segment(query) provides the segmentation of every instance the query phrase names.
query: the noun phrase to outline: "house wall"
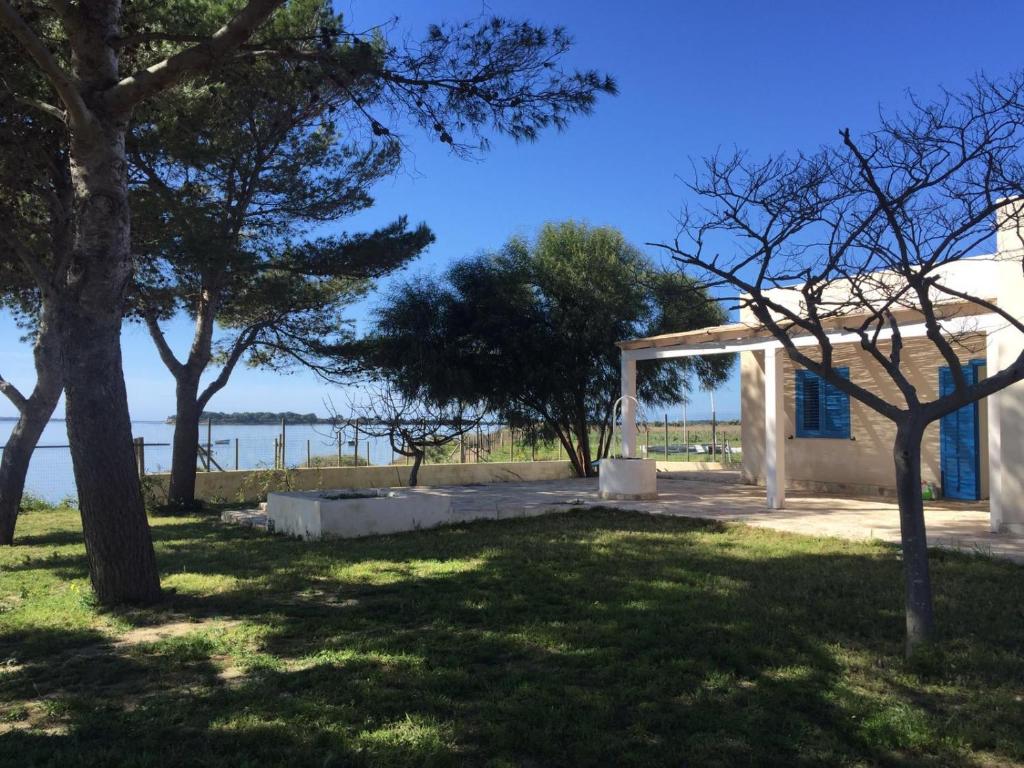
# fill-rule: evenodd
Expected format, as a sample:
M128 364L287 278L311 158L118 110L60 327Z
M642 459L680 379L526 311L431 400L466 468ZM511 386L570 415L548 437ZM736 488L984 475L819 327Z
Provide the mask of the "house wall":
M796 438L795 371L799 366L784 357L785 385L785 421L787 482L788 486L863 494L888 493L896 487L892 452L895 435L894 424L867 406L850 398L851 439ZM743 477L746 482L762 484L764 455L763 352L741 354L741 388L743 464ZM835 346L834 366L850 368L850 381L882 396L888 402L901 403L902 396L891 379L870 355L854 343ZM907 339L903 348L904 371L921 396L929 399L938 395L938 370L946 363L927 339ZM934 422L927 431L922 446L922 478L940 485L939 424ZM976 334L960 339L962 363L986 358L985 335ZM982 461L981 494L987 496L987 461ZM979 417L982 428L979 443L984 454L986 438L985 411Z
M999 402L1000 448L1001 482L1001 508L992 528L1024 534L1024 382L1019 382L997 394ZM1024 259L1024 240L1016 227L1005 222L1005 209L997 224L997 250L999 257L993 279L998 287L998 299L1000 306L1017 319L1024 318L1024 275L1021 270ZM993 333L994 355L1001 368L1007 367L1024 352L1024 336L1012 328L1002 328Z
M787 482L790 487L869 493L892 491L894 483L891 454L894 427L855 400L851 404L851 429L855 440L787 439ZM990 471L988 401L979 404L982 496L988 496L992 471L998 471L1000 503L993 506L992 529L1024 534L1024 381L999 392L993 444L998 469ZM1017 318L1024 318L1024 239L1015 228L1004 226L998 221L996 253L959 260L944 267L944 282L967 294L995 300L999 306ZM764 353L741 353L741 398L743 453L743 478L746 482L764 484ZM973 335L960 356L962 362L985 358L992 373L1010 366L1024 351L1024 335L1008 325ZM849 365L853 381L866 384L892 402L900 403L902 399L878 365L855 345L839 345L835 365ZM928 395L937 394L937 370L944 363L926 339L906 340L905 365L919 391ZM922 468L924 479L938 482L938 424L933 424L926 435ZM793 363L786 359L786 436L795 434ZM772 298L797 309L801 304L798 289L776 289ZM755 324L750 311L743 310L739 320ZM833 289L839 297L843 288L838 284Z

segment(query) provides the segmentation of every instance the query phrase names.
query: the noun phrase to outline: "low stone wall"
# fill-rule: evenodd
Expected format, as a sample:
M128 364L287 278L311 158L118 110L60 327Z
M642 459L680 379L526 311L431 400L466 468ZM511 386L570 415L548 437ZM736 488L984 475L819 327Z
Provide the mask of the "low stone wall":
M285 470L252 470L203 472L197 473L196 498L205 501L262 501L268 492L294 490L350 489L407 486L410 467L402 465L357 467L301 468ZM424 486L486 484L491 483L567 479L575 476L570 461L539 461L468 464L432 464L420 466L419 484ZM169 474L149 474L145 482L147 491L158 503L166 500Z
M667 461L657 460L656 467L658 472L711 472L725 470L739 470L739 464L730 464L719 462L705 462Z

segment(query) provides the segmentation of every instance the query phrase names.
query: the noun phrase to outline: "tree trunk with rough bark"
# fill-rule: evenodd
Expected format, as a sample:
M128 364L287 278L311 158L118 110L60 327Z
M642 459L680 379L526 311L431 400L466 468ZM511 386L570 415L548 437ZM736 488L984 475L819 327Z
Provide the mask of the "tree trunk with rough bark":
M19 418L7 441L0 458L0 545L12 545L30 460L45 427L53 413L62 391L59 340L55 327L52 323L48 305L44 304L39 317L39 323L34 348L36 383L31 394L19 406Z
M134 456L131 425L123 374L120 340L125 288L131 276L128 189L124 145L128 116L95 118L90 130L72 134L70 157L77 225L67 292L71 300L62 301L60 323L67 426L92 585L100 604L153 603L161 597L158 572Z
M418 474L424 458L424 452L416 452L414 455L414 460L410 472L408 483L409 487L414 487L418 485Z
M128 78L121 71L118 42L122 35L123 4L119 0L52 4L70 44L69 73L11 1L0 0L0 24L16 39L60 97L67 129L69 166L73 198L74 242L57 309L68 432L92 586L101 604L150 603L160 599L159 577L135 460L120 349L120 334L127 288L132 277L130 217L125 139L132 110L137 104L194 73L205 73L251 36L284 0L250 0L214 35Z
M921 446L925 426L912 423L898 425L894 451L897 490L901 525L901 538L905 584L906 652L908 656L920 645L934 639L935 627L921 482Z
M557 437L566 452L567 459L569 460L577 476L582 477L586 476L582 461L571 438L572 434L571 429L562 425L558 425L555 429Z
M198 400L198 377L191 376L186 372L178 378L176 389L176 407L175 424L172 442L172 459L168 498L170 504L182 507L190 507L195 505L195 493L201 410Z

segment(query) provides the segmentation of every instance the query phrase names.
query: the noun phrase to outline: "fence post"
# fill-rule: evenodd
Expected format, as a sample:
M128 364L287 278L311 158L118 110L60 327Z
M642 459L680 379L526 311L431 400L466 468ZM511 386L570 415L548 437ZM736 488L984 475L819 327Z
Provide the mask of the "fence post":
M354 466L359 466L359 436L358 421L356 421L353 426L354 430Z
M668 418L667 413L664 416L664 424L665 446L665 460L669 462L669 431Z
M273 446L273 463L274 469L279 469L279 452L278 448L279 442L279 438L275 436Z
M145 475L145 443L143 437L137 437L133 439L134 449L138 475L141 480Z
M207 454L207 470L212 472L212 461L213 457L212 452L212 419L208 418L207 425L207 438L206 442Z
M342 467L342 443L343 439L342 435L342 431L339 427L337 442L338 467Z
M281 467L282 469L286 468L286 456L285 452L286 440L286 419L282 415L281 422L280 450L281 458Z
M370 456L370 443L368 439L365 444L366 446L366 465L369 466L371 465Z
M234 462L236 471L239 470L239 438L236 437L234 440L234 455L235 460Z
M687 414L686 409L686 405L684 402L683 407L683 422L684 444L685 457L688 463L690 459L688 433Z
M312 468L311 457L311 443L310 439L307 439L307 468Z
M714 392L713 389L710 393L711 399L711 436L712 454L711 461L717 461L718 446L717 445L717 427Z
M510 425L509 430L510 435L509 448L509 461L514 463L514 429Z

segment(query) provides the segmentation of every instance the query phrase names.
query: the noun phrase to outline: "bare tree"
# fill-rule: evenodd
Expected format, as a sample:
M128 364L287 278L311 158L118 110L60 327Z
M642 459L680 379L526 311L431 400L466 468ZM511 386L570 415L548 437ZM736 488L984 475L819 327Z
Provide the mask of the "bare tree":
M975 383L964 374L959 353L964 333L973 330L971 316L995 316L1002 327L1024 332L1024 322L986 296L965 292L956 264L979 252L991 239L996 214L1014 224L1024 208L1004 199L1024 191L1021 151L1024 146L1024 75L1003 82L977 79L965 93L926 103L913 99L905 114L881 117L879 128L860 137L844 129L837 144L814 153L753 163L743 153L712 157L699 164L688 187L700 201L698 210L684 210L675 242L659 244L684 268L698 269L723 291L737 292L738 305L776 339L792 360L896 424L893 458L900 513L905 579L907 651L932 638L935 630L921 485L921 443L927 425L1024 378L1024 354ZM910 325L925 329L923 338L950 368L954 384L951 393L937 396L916 389L903 353ZM833 368L837 331L854 340L900 395L892 402Z
M368 437L386 438L393 452L401 456L408 457L413 461L408 482L410 487L418 485L418 472L428 453L462 439L477 429L486 414L479 406L457 402L437 404L424 400L404 397L390 384L382 382L361 391L361 401L350 400L350 417L340 417L332 411L335 431L340 431L355 421L362 433Z

